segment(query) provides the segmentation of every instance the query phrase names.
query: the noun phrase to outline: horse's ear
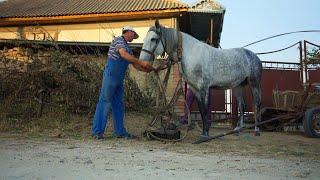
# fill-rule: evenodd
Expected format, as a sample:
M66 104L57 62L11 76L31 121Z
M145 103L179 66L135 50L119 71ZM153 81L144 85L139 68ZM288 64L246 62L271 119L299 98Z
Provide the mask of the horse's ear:
M158 28L160 27L160 24L158 19L156 19L155 23L155 27Z

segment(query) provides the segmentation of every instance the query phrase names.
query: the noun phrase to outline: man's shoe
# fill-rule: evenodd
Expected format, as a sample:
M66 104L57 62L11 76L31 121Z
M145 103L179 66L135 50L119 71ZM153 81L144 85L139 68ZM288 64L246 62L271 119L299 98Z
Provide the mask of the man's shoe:
M104 140L105 139L103 135L101 134L95 134L97 135L93 135L93 139L96 140Z

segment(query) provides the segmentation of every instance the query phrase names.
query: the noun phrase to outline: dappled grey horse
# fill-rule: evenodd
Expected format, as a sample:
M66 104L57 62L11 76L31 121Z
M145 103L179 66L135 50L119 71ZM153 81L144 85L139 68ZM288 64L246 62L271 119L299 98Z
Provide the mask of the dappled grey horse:
M203 127L202 137L209 137L209 126L207 120L208 109L207 108L209 89L211 88L222 89L232 89L233 94L237 100L240 113L240 117L237 124L236 131L243 127L245 105L243 97L243 87L248 84L251 88L253 96L255 111L255 135L260 135L259 129L257 125L260 121L261 117L260 113L261 99L261 91L260 84L262 69L262 65L260 59L252 52L243 48L238 48L221 50L208 45L198 40L187 34L174 29L161 26L157 20L154 26L150 28L145 38L140 57L141 60L153 61L155 57L165 52L169 55L169 59L179 64L179 70L181 75L189 85L190 88L194 93L198 101L198 106L202 117Z

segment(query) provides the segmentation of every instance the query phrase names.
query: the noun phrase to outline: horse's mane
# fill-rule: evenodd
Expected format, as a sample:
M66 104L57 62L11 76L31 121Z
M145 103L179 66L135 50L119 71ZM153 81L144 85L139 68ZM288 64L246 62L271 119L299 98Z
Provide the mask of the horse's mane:
M204 42L197 39L191 35L187 33L183 32L173 28L169 28L161 26L160 27L162 32L166 34L164 35L170 38L168 39L176 39L176 32L178 31L185 35L190 40L196 42L194 43L199 43L205 46L207 46L211 48L215 48L216 49L215 47L211 46ZM153 27L149 27L151 28L149 29L156 30L156 27L154 26Z
M172 52L175 51L177 49L178 45L178 36L177 32L181 32L183 35L183 36L187 38L190 43L195 44L199 44L209 49L216 49L216 48L211 46L204 42L199 40L192 36L188 34L178 30L174 28L168 28L160 25L159 28L160 28L160 32L159 31L156 26L151 26L149 29L149 31L154 31L152 32L161 33L161 35L164 39L166 46L166 52L169 54L176 54Z

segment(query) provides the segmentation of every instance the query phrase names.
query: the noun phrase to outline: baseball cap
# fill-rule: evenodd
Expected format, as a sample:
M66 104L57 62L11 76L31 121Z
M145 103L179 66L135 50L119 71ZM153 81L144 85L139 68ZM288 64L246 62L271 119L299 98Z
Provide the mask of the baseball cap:
M139 36L135 30L130 26L126 26L122 28L122 31L131 31L135 33L134 39L137 39Z

